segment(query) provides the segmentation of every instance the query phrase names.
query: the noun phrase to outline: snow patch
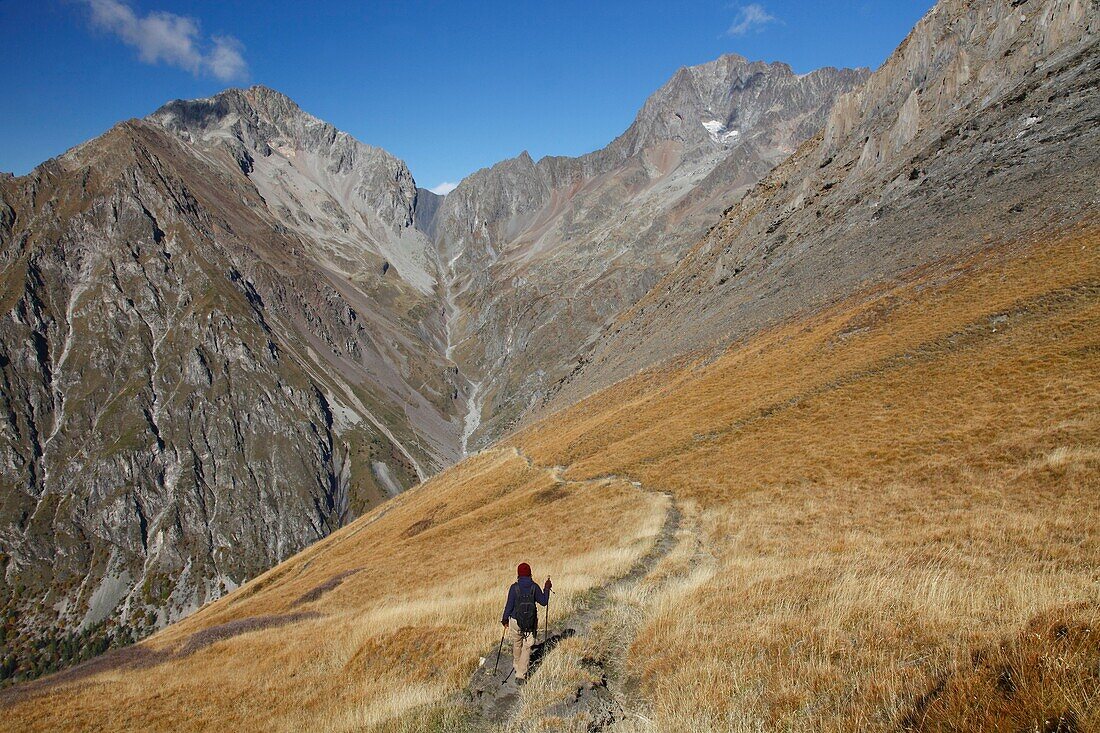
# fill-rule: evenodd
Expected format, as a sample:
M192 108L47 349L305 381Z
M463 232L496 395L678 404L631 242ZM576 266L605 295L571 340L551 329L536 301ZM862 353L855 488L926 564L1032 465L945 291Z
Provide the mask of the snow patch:
M722 123L717 120L702 121L703 127L707 130L712 140L717 143L724 144L729 143L737 139L741 134L739 130L728 130Z

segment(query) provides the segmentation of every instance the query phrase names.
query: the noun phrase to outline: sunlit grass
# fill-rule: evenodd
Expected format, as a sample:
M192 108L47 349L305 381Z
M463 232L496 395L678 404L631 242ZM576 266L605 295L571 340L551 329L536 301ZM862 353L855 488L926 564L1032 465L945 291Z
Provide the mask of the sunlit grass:
M721 730L1042 730L1045 720L1068 713L1079 731L1100 726L1100 584L1100 343L1100 271L1097 236L1091 231L998 261L979 258L923 273L897 287L866 294L832 310L769 332L712 362L630 379L535 426L513 439L539 462L568 464L570 478L619 473L700 502L706 548L718 558L715 567L696 567L643 604L647 618L633 644L629 667L643 679L646 720L623 721L624 730L700 731ZM1032 628L1043 625L1093 630L1057 639ZM1006 693L996 685L1000 675L1020 678L1019 688Z
M609 591L589 631L560 644L534 673L522 696L513 727L530 730L572 729L579 721L545 712L594 675L592 659L613 672L627 713L615 731L1056 731L1058 718L1072 719L1073 731L1100 730L1100 244L1091 228L1060 239L939 265L757 336L716 359L699 357L627 380L529 428L379 509L146 643L171 656L201 631L246 618L314 612L287 624L249 631L143 669L110 671L9 705L0 727L21 730L67 729L461 730L471 724L457 697L482 655L499 641L498 613L517 561L531 561L537 578L555 576L554 619L586 606L593 589L625 574L654 545L673 493L682 517L676 543L647 576ZM572 483L558 485L544 466L558 466Z

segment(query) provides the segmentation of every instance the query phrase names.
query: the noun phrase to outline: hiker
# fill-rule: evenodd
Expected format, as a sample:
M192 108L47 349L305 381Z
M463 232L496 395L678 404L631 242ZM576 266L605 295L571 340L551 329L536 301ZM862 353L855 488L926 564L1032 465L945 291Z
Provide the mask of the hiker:
M530 656L538 626L538 617L536 603L547 606L552 585L551 578L547 578L543 589L531 579L531 567L526 563L521 563L517 569L517 580L509 589L506 604L502 618L502 625L507 629L507 633L512 645L517 684L521 685L525 684Z

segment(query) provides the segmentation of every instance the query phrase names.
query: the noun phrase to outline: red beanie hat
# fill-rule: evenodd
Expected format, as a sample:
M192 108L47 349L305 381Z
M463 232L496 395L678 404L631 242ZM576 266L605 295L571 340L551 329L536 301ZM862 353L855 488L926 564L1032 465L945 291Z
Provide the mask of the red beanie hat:
M531 569L528 563L523 563L519 564L517 571L518 577L531 577Z

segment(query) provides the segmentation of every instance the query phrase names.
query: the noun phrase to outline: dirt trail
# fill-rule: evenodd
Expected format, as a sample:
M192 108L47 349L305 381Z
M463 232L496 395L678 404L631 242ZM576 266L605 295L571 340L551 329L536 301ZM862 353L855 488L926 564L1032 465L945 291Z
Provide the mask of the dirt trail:
M653 545L625 574L587 593L582 606L565 619L551 619L550 627L533 649L529 677L535 677L539 665L558 643L573 636L590 637L601 621L614 617L619 594L637 587L675 547L682 518L680 509L671 494L655 491L670 499L663 524ZM610 650L606 646L598 658L585 657L582 663L598 682L586 684L565 698L551 704L534 716L575 721L568 729L577 729L577 722L593 731L605 730L616 722L632 715L633 701L619 660L624 657L637 630L629 623L625 629L620 623L619 632L613 635ZM486 729L505 730L513 728L514 719L522 707L523 693L514 680L510 648L503 649L497 663L497 647L486 653L481 665L472 676L466 692L466 702L472 708L474 724ZM598 486L616 480L625 481L641 491L649 491L637 481L615 475L574 482L562 477L563 466L540 467L518 449L513 448L515 454L526 462L529 467L547 472L556 483ZM531 711L526 711L524 718L531 718Z

